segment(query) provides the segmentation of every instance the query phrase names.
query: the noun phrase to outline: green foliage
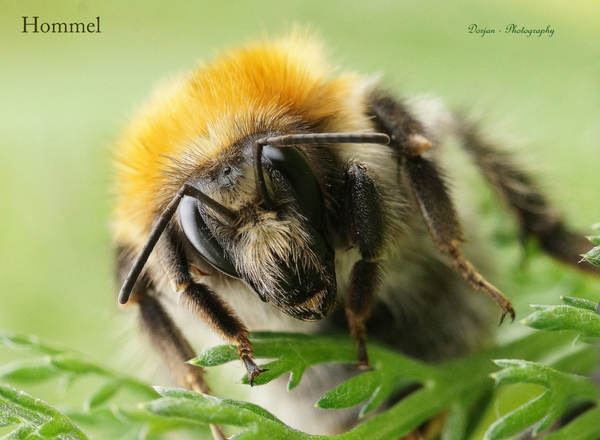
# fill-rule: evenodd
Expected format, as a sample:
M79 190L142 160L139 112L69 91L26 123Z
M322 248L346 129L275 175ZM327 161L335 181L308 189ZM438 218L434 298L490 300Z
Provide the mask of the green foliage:
M157 397L156 392L146 384L126 376L114 372L95 363L85 360L79 355L73 352L52 347L42 344L34 337L17 335L9 332L0 331L0 343L15 349L27 349L42 355L41 357L16 361L0 368L0 377L8 382L29 383L36 383L59 377L68 384L76 379L88 375L94 375L104 378L106 382L102 387L90 395L85 404L86 408L93 408L105 402L115 395L119 389L127 389L143 397L150 399Z
M331 410L361 405L361 416L372 412L372 417L354 429L335 437L342 440L365 439L397 439L409 433L428 419L440 413L446 413L446 422L440 437L445 440L472 439L493 399L495 386L519 383L535 384L546 389L543 393L498 419L487 430L485 440L503 440L528 428L537 435L563 416L584 403L595 404L600 403L600 396L594 384L584 377L560 370L576 365L579 373L589 371L595 363L595 350L590 344L571 345L572 334L555 330L575 330L589 339L600 335L600 315L594 303L576 298L563 298L563 306L532 306L534 312L521 322L541 330L513 342L456 360L435 365L426 365L374 344L369 345L371 368L366 371L357 369L354 377L326 393L315 405L321 408ZM268 438L315 440L328 437L306 434L290 428L266 410L251 403L203 395L184 390L158 387L154 389L85 360L79 355L39 344L35 339L0 332L0 341L11 347L30 349L43 356L9 364L0 369L0 375L5 381L29 384L66 376L70 382L84 375L100 377L104 383L87 398L79 411L59 411L46 403L6 386L0 388L0 427L17 426L6 438L89 438L73 421L92 430L95 426L110 427L122 438L162 438L162 434L176 430L187 430L199 435L207 435L207 424L228 425L242 430L235 438L247 440ZM254 333L251 339L257 358L276 359L262 366L269 369L258 378L256 385L265 384L289 372L288 390L294 390L308 367L331 362L354 364L356 356L355 344L347 337L268 333ZM599 408L593 407L547 437L553 440L579 439L592 440L600 437ZM213 367L238 360L237 350L229 346L219 346L206 351L190 362L205 367ZM116 403L115 395L126 388L144 402L133 407ZM384 401L397 395L406 395L399 403L384 411L378 410ZM539 362L551 356L553 360L549 367ZM568 345L571 350L557 350Z
M563 330L575 330L579 332L578 339L584 337L600 337L600 309L597 304L584 300L567 297L562 298L566 305L551 306L541 305L532 305L531 308L536 311L520 322L538 330L552 331Z
M600 395L597 385L586 378L572 374L566 374L537 363L520 360L497 360L496 363L503 369L493 375L497 384L516 383L530 383L543 386L546 390L543 394L511 412L495 422L486 433L485 440L499 440L518 433L531 426L533 435L537 435L550 427L554 422L574 409L581 408L586 401L589 406L595 406L565 427L558 430L547 438L554 440L588 439L597 440L600 436ZM579 332L578 341L587 336L600 336L600 310L596 304L579 298L563 297L564 306L549 306L531 305L535 312L521 322L537 329L549 331L566 330L575 330Z
M598 266L600 266L600 246L596 246L589 251L585 254L584 253L583 258L591 264ZM591 241L595 244L600 244L600 236L596 237L589 237Z
M591 264L598 266L600 266L600 235L595 235L586 237L596 246L589 251L585 254L583 256L584 259ZM593 229L600 229L600 223L593 225Z
M0 385L0 427L9 427L17 425L17 429L4 438L25 439L51 439L55 438L68 439L89 439L86 435L67 417L48 403L5 385Z
M496 360L496 364L504 369L492 375L496 380L496 384L519 383L530 383L543 386L547 391L538 397L503 417L494 423L486 434L486 440L503 439L520 432L533 425L533 434L537 435L545 430L582 400L598 402L598 391L593 383L583 377L571 374L565 374L537 363L520 360ZM600 432L600 424L596 424L588 433L590 439L596 439Z
M117 394L129 393L137 402L155 399L160 395L151 387L135 379L114 372L93 362L86 360L79 354L42 344L34 337L23 336L0 331L0 343L15 350L28 350L39 357L22 359L0 367L0 380L27 386L46 382L56 378L68 387L87 376L99 379L102 383L97 389L92 389L79 408L60 411L43 401L3 385L0 389L0 427L17 427L3 438L16 439L60 438L65 439L87 439L88 437L74 422L87 427L93 431L116 432L121 439L157 438L161 433L184 429L205 433L209 429L178 420L154 416L136 406L118 405L114 404Z

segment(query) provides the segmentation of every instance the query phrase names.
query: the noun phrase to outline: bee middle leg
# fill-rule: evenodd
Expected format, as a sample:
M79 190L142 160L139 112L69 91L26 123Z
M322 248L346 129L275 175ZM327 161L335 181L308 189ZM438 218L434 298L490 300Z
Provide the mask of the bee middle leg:
M196 356L192 348L158 300L152 296L144 295L138 303L140 310L140 319L142 327L149 336L153 346L157 349L173 375L180 385L200 393L210 393L210 389L202 377L203 373L201 368L185 363Z
M139 317L141 328L147 335L150 341L177 382L182 386L200 393L210 393L210 389L203 378L203 369L186 363L196 355L194 351L160 301L157 296L157 289L148 276L142 275L137 281L132 290L130 302L139 305ZM119 252L117 260L118 272L116 282L121 285L131 267L134 253L126 247L122 247ZM166 243L162 243L160 250L164 257L163 261L169 266L171 272L176 273L181 272L184 266L178 263L175 250L177 247Z
M344 192L347 196L346 209L347 220L354 239L358 244L360 259L353 266L350 277L350 285L345 304L345 309L351 336L358 342L358 362L360 366L368 366L369 362L366 346L366 320L370 317L376 298L376 292L380 282L381 268L378 262L383 252L385 238L384 234L385 226L383 205L378 187L369 175L366 166L359 164L350 164L345 172Z
M138 303L140 310L140 321L143 329L149 337L152 344L161 356L173 376L181 386L190 389L199 393L210 394L210 389L203 378L203 370L199 367L186 363L196 355L192 348L161 304L159 300L150 294L150 289L139 289L137 293ZM224 440L226 437L219 426L211 424L210 429L215 440Z
M411 188L420 208L434 242L440 251L450 257L452 265L475 290L481 290L488 294L503 310L501 322L508 313L514 319L515 313L511 303L500 291L486 280L463 255L459 248L460 244L464 241L462 229L452 202L444 182L434 162L420 156L415 156L406 159L404 165Z

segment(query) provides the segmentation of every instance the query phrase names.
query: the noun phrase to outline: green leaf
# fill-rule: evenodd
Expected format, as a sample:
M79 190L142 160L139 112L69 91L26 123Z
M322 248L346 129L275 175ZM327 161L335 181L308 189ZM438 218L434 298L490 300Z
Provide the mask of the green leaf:
M64 353L55 355L50 358L52 364L61 371L66 372L73 373L77 375L81 375L94 374L102 376L110 376L111 374L105 369L94 363L82 360L72 353Z
M521 432L543 418L548 412L551 405L552 398L551 393L546 392L540 396L506 415L492 424L484 436L484 440L501 440Z
M89 438L69 418L47 403L5 385L0 385L0 425L6 427L18 425L15 430L4 438L24 439L26 438L51 439L61 438L66 439L77 439L84 440Z
M122 381L110 381L101 386L95 393L88 397L84 403L84 410L88 411L94 409L110 400L122 387Z
M291 390L299 384L305 370L310 366L329 362L354 363L356 356L356 349L346 338L338 339L332 344L332 339L326 339L299 334L263 333L258 332L250 335L253 349L256 359L278 358L279 360L260 366L269 370L257 377L254 385L263 385L289 372L291 373L287 388ZM201 366L214 366L240 359L236 349L221 346L209 349L196 358L191 360L190 363ZM298 344L302 344L302 356L297 356L296 348ZM250 384L246 375L241 381L245 384ZM336 351L331 351L333 345Z
M484 388L482 391L473 393L465 396L464 400L457 402L449 408L450 410L446 421L446 425L442 436L442 440L468 439L472 437L474 432L484 416L488 407L492 402L494 395L492 388Z
M60 377L59 385L66 387L68 383L79 378L90 375L98 377L105 381L97 390L85 399L82 406L88 413L110 402L119 391L126 390L134 394L139 399L154 399L160 396L153 388L137 380L114 372L95 363L86 360L79 354L41 344L36 338L0 331L0 343L14 349L30 351L43 356L35 358L19 360L0 367L0 377L6 381L26 384L41 383ZM46 414L40 411L36 414L23 412L23 408L14 407L14 402L9 402L13 406L7 407L8 403L0 401L0 424L18 424L16 429L5 438L56 438L53 433L61 431L58 425L65 423L62 416L55 416L49 409L47 412L51 418L46 421L35 424L27 420L15 420L14 415L18 410L32 417ZM110 419L113 427L127 432L137 425L138 429L150 432L159 431L163 421L158 424L154 421L155 417L145 412L146 419L152 419L152 424L148 420L140 421L129 420L117 410L119 417ZM79 418L90 422L94 416ZM129 421L130 426L124 425L124 421ZM81 438L79 437L63 437L67 438ZM172 422L169 427L173 430ZM76 426L70 421L71 426Z
M209 402L213 403L216 401L224 402L228 405L253 412L260 417L265 418L278 423L282 423L274 416L271 413L259 406L251 403L224 398L220 398L213 396L200 394L187 390L174 388L156 387L157 392L163 397L184 398L205 403Z
M62 352L62 350L47 346L40 343L37 337L21 335L11 332L0 330L0 343L14 349L28 349L40 353L53 355L54 354L58 354Z
M521 360L497 360L496 363L503 369L493 374L497 384L514 383L524 382L543 386L548 390L538 397L511 412L494 422L486 433L485 440L501 440L516 434L533 425L534 426L533 435L538 434L549 427L576 402L583 400L597 402L600 397L595 385L589 379L576 375L563 373L540 364Z
M536 311L521 321L522 324L541 330L551 331L566 330L574 330L579 331L583 336L600 337L600 315L593 311L583 308L566 305L560 306L530 305Z
M600 436L600 423L598 422L600 419L600 407L596 407L591 409L573 420L565 426L553 433L547 436L544 440L597 440Z
M497 367L489 359L526 357L531 360L553 359L554 365L569 367L575 361L584 372L591 369L594 349L586 345L570 346L571 334L536 332L511 343L449 362L427 365L375 344L369 344L371 368L365 372L355 366L357 351L355 344L348 336L309 336L300 334L256 333L251 335L251 342L257 359L270 359L264 366L271 371L259 375L258 386L290 372L289 390L297 385L308 368L335 362L349 379L323 395L316 406L332 411L361 405L360 414L375 413L372 417L352 430L335 437L341 440L393 440L408 435L427 420L443 412L447 413L447 423L440 427L442 440L467 440L473 435L492 400L494 383L489 377ZM86 399L83 412L67 412L75 422L112 433L98 438L136 438L159 439L165 433L181 430L191 431L198 437L208 434L208 424L231 425L242 429L235 439L287 439L320 440L328 437L309 435L290 428L265 409L246 402L202 395L189 391L159 387L155 390L133 379L122 376L71 352L53 349L13 335L8 341L12 346L41 352L40 346L52 353L37 359L5 368L8 374L32 376L27 369L41 367L61 375L76 378L89 374L102 378L106 381ZM597 395L590 392L590 384L582 377L566 374L533 362L507 360L498 362L503 369L494 374L497 383L535 383L548 389L545 393L496 421L487 433L488 439L502 439L532 425L538 430L542 430L563 414L568 404L582 398L597 399ZM533 309L540 323L547 317L546 328L561 329L574 327L575 316L597 316L594 303L574 298L564 298L565 310L539 306ZM221 346L206 351L190 362L205 367L240 361L235 347ZM0 425L18 426L13 433L19 436L38 435L39 428L15 421L14 413L0 411ZM151 400L132 408L111 403L122 389L130 389ZM391 399L397 403L381 412L376 410ZM50 431L55 430L54 423L46 422ZM563 345L571 350L558 351ZM585 329L582 323L577 329Z
M185 390L157 387L157 391L165 397L141 405L141 408L151 413L162 417L175 418L191 423L197 423L228 424L249 429L237 435L235 439L263 439L267 438L288 439L319 439L325 437L319 436L311 436L291 429L266 410L250 403L204 395Z
M382 402L393 397L404 396L398 404L368 420L351 431L341 435L339 439L396 439L407 435L429 418L450 407L454 422L446 426L443 433L444 439L466 438L475 428L470 419L479 420L485 411L485 404L490 402L494 383L488 376L494 371L494 364L489 360L492 353L505 355L527 351L538 357L546 356L553 349L551 343L567 343L570 337L538 333L503 347L454 361L431 366L415 361L390 350L373 344L368 345L372 368L368 371L362 371L352 366L356 359L356 346L348 337L313 336L259 333L251 336L251 342L257 358L276 358L266 366L272 370L263 374L266 378L261 383L265 383L289 371L300 375L307 367L335 361L347 364L347 371L354 369L356 375L325 394L317 403L319 408L338 409L363 404L361 413L365 414L378 408ZM219 423L247 427L248 420L236 419L241 415L234 411L229 414L223 413ZM211 356L211 349L201 355L199 359L232 359L239 363L238 356ZM192 416L194 409L188 406L186 420L202 420L205 415ZM283 432L296 439L296 432L288 428L284 431L277 429L278 438L285 438ZM257 420L256 438L276 431L264 431ZM203 404L197 411L207 411L207 403ZM242 435L251 436L249 427ZM169 405L176 403L168 400Z
M236 348L232 346L219 346L203 352L197 357L188 361L189 364L204 367L214 367L239 359L239 354Z
M43 382L59 376L63 373L53 365L49 357L45 357L40 359L35 359L19 360L5 365L0 368L0 377L8 382L29 383L36 383Z
M41 353L45 355L39 358L19 360L0 367L0 377L9 382L30 383L44 382L57 377L66 378L70 381L86 375L95 375L106 379L114 384L118 383L121 388L127 389L146 398L154 398L158 396L153 388L142 382L127 376L121 375L90 361L84 359L82 355L66 350L62 350L41 344L36 337L19 335L9 332L0 331L0 343L14 349L28 349L36 353ZM107 397L105 401L109 399L108 388L103 393ZM90 396L87 401L91 402L94 396ZM100 397L95 397L98 402Z
M589 251L585 254L582 255L585 260L592 264L596 266L600 266L600 246L596 246Z
M598 304L594 302L581 298L577 298L561 296L560 298L566 305L575 307L590 311L598 314Z

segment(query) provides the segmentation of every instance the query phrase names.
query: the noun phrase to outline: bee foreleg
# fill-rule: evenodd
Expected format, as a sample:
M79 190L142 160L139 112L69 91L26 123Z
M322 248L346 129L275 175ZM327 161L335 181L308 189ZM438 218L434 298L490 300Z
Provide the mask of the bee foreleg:
M348 196L346 203L348 220L353 237L358 246L361 259L354 264L350 277L350 286L346 298L345 309L351 336L358 342L358 361L360 366L367 366L369 362L366 347L366 340L367 336L365 322L369 317L376 299L376 292L380 279L381 268L378 262L383 252L385 237L385 215L380 192L376 184L367 173L367 168L361 164L350 164L346 171L345 178L345 192Z
M182 300L190 306L194 313L221 335L229 342L236 345L241 359L246 367L250 384L253 385L256 377L265 370L261 369L255 362L253 352L248 337L248 331L245 326L237 317L226 303L222 300L206 286L202 284L191 282L188 286L184 288L182 295Z
M194 282L190 270L194 270L190 266L182 245L177 240L178 235L169 227L158 242L157 251L160 255L164 270L168 273L174 290L182 292L182 301L187 303L196 315L220 334L229 342L236 345L241 359L246 367L251 384L254 380L263 370L258 367L254 361L253 354L248 337L248 331L244 325L235 315L228 305L206 286L202 284Z

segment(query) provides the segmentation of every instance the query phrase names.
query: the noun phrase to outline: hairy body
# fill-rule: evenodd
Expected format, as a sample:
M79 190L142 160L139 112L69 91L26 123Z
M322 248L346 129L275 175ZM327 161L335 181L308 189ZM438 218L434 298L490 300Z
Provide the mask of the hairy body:
M372 78L346 73L334 75L318 44L309 37L296 34L286 39L255 44L229 53L160 89L148 106L135 118L117 148L117 203L113 233L119 247L118 282L131 286L121 291L121 302L139 303L142 325L181 385L207 393L201 370L184 363L196 353L200 345L190 345L167 312L181 302L225 340L236 345L251 379L260 374L247 335L252 330L328 331L347 328L358 343L358 362L368 365L367 336L428 362L456 356L484 343L496 321L484 296L473 293L473 288L485 292L500 306L502 315L515 314L509 301L464 258L459 248L465 237L438 163L440 150L449 135L455 136L520 222L523 238L537 238L544 250L559 260L575 266L579 254L589 248L587 240L566 230L558 217L516 162L489 145L474 127L426 102L406 104L382 90ZM304 405L294 396L317 398L340 378L357 372L335 367L318 369L290 399L292 406ZM323 416L320 424L307 417L313 430L334 432L355 422L352 411ZM383 133L389 137L389 146L359 135L345 139L318 135L326 133ZM299 143L274 148L276 138L303 134ZM140 268L139 280L129 272L131 266ZM145 251L151 234L159 238ZM136 254L148 259L139 264Z

